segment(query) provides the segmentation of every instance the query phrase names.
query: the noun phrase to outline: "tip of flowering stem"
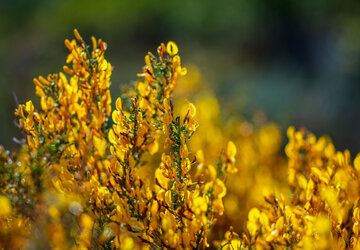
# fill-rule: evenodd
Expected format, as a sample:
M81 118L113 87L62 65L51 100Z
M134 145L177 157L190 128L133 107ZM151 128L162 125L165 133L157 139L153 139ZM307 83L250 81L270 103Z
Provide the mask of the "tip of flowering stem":
M67 39L65 39L64 44L65 42L65 46L69 49L68 50L72 51L73 48L70 41Z
M42 84L37 80L39 79L34 78L33 81L34 84L39 87L42 88Z
M82 42L83 40L79 33L77 29L76 30L75 28L73 32L76 38L79 42Z
M94 52L95 51L97 47L97 42L94 36L91 37L93 48Z

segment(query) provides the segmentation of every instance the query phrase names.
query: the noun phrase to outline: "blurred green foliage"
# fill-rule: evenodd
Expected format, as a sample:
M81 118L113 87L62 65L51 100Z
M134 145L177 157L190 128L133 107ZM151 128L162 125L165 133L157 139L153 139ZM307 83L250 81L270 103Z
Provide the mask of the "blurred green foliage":
M360 134L358 130L360 102L359 68L360 44L360 2L355 0L343 1L328 0L302 1L277 0L273 1L255 0L198 1L188 0L179 1L111 0L48 1L40 0L1 0L0 8L0 144L13 148L12 136L20 137L13 123L16 104L12 92L21 103L34 96L32 78L61 70L65 60L66 50L63 42L65 38L71 38L73 28L77 28L83 36L89 39L91 35L103 38L109 44L108 57L114 66L112 93L120 92L120 85L131 81L140 70L143 60L142 55L150 49L154 50L159 42L174 40L180 47L184 64L196 64L202 72L202 80L208 82L222 102L223 112L238 112L249 118L257 110L264 110L270 119L278 123L284 128L291 124L304 126L318 134L329 134L341 148L348 144L353 152L360 151Z

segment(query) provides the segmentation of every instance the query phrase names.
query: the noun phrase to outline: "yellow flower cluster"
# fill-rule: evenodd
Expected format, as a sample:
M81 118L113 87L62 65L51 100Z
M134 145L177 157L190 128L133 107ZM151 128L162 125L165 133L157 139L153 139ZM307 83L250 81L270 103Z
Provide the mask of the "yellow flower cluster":
M256 112L250 121L237 116L226 116L219 106L217 99L206 84L206 78L201 74L196 66L190 65L188 69L188 74L180 79L180 86L175 92L176 96L193 100L198 112L196 116L199 126L190 143L191 148L198 149L196 156L199 164L196 169L201 169L203 164L227 160L219 158L219 152L225 151L228 141L232 140L236 148L236 163L232 164L234 171L225 178L225 184L227 188L227 193L223 200L225 212L223 217L218 218L209 240L217 240L222 237L231 225L236 232L242 231L246 222L248 211L262 201L264 195L276 193L289 193L287 185L282 180L286 179L286 160L281 154L281 135L280 130L276 124L268 122L264 113ZM182 112L186 112L187 102L180 99L174 105ZM216 164L210 169L216 169Z
M360 248L360 154L352 162L349 151L337 152L328 137L317 138L304 129L297 131L291 126L287 133L289 141L285 148L287 159L281 154L281 132L275 124L267 122L264 114L258 111L250 121L237 117L224 118L216 99L209 89L199 83L205 81L195 66L182 67L177 45L173 42L159 45L156 55L148 53L138 81L126 90L111 107L110 80L113 66L103 57L108 45L100 39L91 38L90 45L74 30L75 40L64 40L69 54L62 72L34 79L36 93L40 100L40 108L36 109L31 100L21 105L15 111L19 127L24 135L19 153L9 152L0 146L0 249L197 249L215 246L219 249L301 249Z
M285 149L288 160L288 184L291 190L291 196L287 199L281 194L277 196L271 194L265 197L265 203L258 208L253 208L249 211L246 227L241 237L233 234L229 231L220 245L223 249L232 249L232 247L243 249L251 248L262 249L286 248L295 249L331 249L360 248L359 237L359 223L360 153L352 162L349 151L337 152L328 137L322 137L318 139L312 134L304 130L296 131L294 127L290 127L287 132L289 141Z
M92 38L92 45L88 45L75 29L75 40L64 40L70 52L66 61L68 65L63 67L64 72L34 79L36 93L40 98L41 109L37 110L31 101L19 106L15 113L19 120L19 126L25 136L22 148L18 154L8 152L0 147L0 211L0 248L47 248L62 249L85 248L122 249L145 248L203 248L209 246L207 238L217 216L224 213L223 199L227 191L223 181L226 173L235 171L236 146L230 141L217 170L211 165L206 165L203 157L197 161L196 155L189 150L189 143L198 126L195 119L196 109L192 103L188 103L187 111L178 116L173 104L173 92L178 83L178 78L188 72L182 67L176 44L171 42L159 45L156 56L149 52L145 57L145 65L137 83L124 94L125 98L118 98L115 103L115 110L111 111L110 80L113 66L103 57L107 46L101 39ZM192 169L194 165L202 165L194 176Z

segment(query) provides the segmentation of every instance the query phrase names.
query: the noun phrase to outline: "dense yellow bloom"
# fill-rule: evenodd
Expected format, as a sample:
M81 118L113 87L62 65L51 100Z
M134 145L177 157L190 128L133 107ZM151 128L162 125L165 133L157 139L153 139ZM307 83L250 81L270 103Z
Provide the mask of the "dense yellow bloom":
M289 144L284 148L289 159L288 172L288 181L293 193L288 203L281 194L278 198L272 195L265 197L265 202L260 209L254 208L249 212L247 224L248 234L244 233L242 237L238 237L244 248L249 247L265 248L267 249L283 247L311 249L328 249L332 247L341 248L358 248L358 226L359 174L355 166L359 160L357 156L352 164L349 151L337 152L328 138L322 137L318 139L312 134L302 131L296 131L292 126L288 130ZM226 240L220 244L227 244Z
M63 72L33 79L36 94L40 99L40 105L37 109L31 100L19 106L15 112L19 126L25 137L19 153L9 152L0 146L0 249L44 249L196 249L209 247L213 244L220 249L299 249L360 248L360 153L353 161L349 151L338 152L327 136L319 138L303 129L298 131L292 126L287 131L289 141L285 148L286 158L280 154L281 136L279 129L275 124L267 122L263 113L257 112L251 121L231 116L225 123L216 98L207 88L200 89L201 75L193 65L188 69L182 66L177 45L173 42L159 45L156 56L149 52L144 59L145 63L138 80L122 96L117 98L112 111L110 91L111 64L105 59L106 43L93 37L89 46L78 31L74 30L75 40L64 40L69 52Z
M76 40L65 40L65 45L70 51L62 72L34 79L36 93L40 98L40 110L36 109L31 101L18 107L15 114L19 119L19 124L26 138L26 142L18 158L4 154L2 163L5 168L4 176L5 180L0 201L3 216L18 218L29 227L47 231L41 242L36 238L19 239L21 244L41 248L48 245L55 249L74 248L113 248L130 249L144 246L174 248L201 248L209 246L207 239L208 233L215 222L215 216L223 214L224 209L222 200L227 192L222 179L225 173L234 171L236 149L232 143L220 166L220 172L211 170L211 179L193 180L191 170L196 161L188 144L197 127L195 104L188 103L187 110L179 115L174 108L173 93L178 83L178 78L188 72L181 64L178 47L174 42L159 45L156 56L149 52L145 57L145 65L139 75L139 80L126 95L126 99L116 98L115 110L111 111L110 80L113 66L103 57L107 46L101 39L92 38L92 47L88 46L77 30L73 30ZM159 150L161 154L161 162L146 161ZM9 225L3 228L8 238L17 230ZM14 170L23 179L19 182L12 177ZM31 202L30 206L24 210L24 202ZM203 170L215 168L208 165ZM16 164L20 164L21 168L16 169ZM110 128L110 118L114 124ZM18 190L12 188L18 185ZM205 164L204 158L200 163Z

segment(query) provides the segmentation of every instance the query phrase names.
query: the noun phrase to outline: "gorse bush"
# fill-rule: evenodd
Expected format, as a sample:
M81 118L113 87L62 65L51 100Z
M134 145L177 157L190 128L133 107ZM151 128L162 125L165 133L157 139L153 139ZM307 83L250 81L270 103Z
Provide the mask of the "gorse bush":
M145 58L146 65L139 76L140 80L126 93L128 98L123 101L119 97L116 101L116 109L111 113L110 78L112 67L103 56L107 46L103 41L92 38L92 49L85 42L75 29L76 40L66 40L65 44L70 52L66 63L72 63L72 67L64 66L64 72L34 79L37 94L41 99L41 111L36 111L31 101L19 106L15 113L19 120L19 125L27 140L18 156L11 156L2 150L2 169L3 187L2 206L6 207L2 220L4 225L2 234L4 247L18 247L22 245L37 248L65 248L74 247L113 248L118 247L129 248L145 245L156 248L192 247L197 248L207 246L207 234L214 223L216 214L222 214L224 209L222 201L226 191L222 178L229 172L234 172L236 146L230 141L226 152L220 156L217 167L205 168L196 174L205 176L197 181L190 173L191 168L196 162L195 156L189 154L188 143L198 125L195 120L196 108L190 102L186 114L176 115L172 101L173 91L177 84L179 76L186 74L186 68L181 67L177 46L172 42L158 46L157 57L150 53ZM160 163L151 177L141 174L141 166L146 164L145 160L159 151L159 144L163 146Z
M145 57L145 64L137 82L127 88L115 102L114 111L109 88L112 65L105 59L106 43L93 37L89 46L75 29L75 40L64 42L70 52L61 73L34 79L36 94L40 99L40 109L36 110L31 100L19 106L15 112L19 127L24 135L19 152L9 152L0 147L0 247L7 249L67 249L71 248L114 249L207 248L232 249L317 248L321 249L354 247L359 249L360 221L359 201L360 179L360 155L352 162L349 151L337 152L329 139L325 137L318 138L304 130L296 131L292 126L288 130L289 142L285 149L287 160L280 154L281 136L277 125L267 122L262 112L255 114L253 121L246 121L238 117L230 117L227 122L223 121L217 101L210 92L198 86L200 76L195 67L182 68L176 44L172 42L158 46L156 55L149 52ZM195 99L194 104L182 99Z

